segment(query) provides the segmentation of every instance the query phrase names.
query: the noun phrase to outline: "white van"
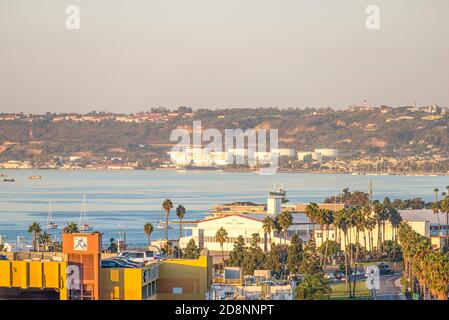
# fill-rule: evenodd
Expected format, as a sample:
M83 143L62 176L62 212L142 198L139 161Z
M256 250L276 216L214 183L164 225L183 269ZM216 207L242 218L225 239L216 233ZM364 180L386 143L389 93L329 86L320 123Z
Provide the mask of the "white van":
M162 257L159 251L151 250L141 250L143 251L135 250L129 250L121 253L120 256L123 256L131 260L138 262L144 263L157 260L160 260Z

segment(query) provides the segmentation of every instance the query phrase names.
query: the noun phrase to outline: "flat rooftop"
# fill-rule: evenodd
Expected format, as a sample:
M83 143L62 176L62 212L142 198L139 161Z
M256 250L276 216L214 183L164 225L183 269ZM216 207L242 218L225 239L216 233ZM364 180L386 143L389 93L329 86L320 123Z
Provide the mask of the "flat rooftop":
M403 220L411 222L413 221L417 222L421 222L428 221L432 224L438 224L438 217L441 223L445 223L446 219L446 215L444 213L434 214L432 209L420 209L418 210L399 210L401 216Z

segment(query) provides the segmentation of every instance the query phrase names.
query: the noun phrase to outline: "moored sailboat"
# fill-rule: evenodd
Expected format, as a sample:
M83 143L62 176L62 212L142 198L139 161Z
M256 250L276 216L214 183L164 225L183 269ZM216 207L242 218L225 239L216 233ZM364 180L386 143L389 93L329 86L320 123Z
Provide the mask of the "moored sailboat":
M79 228L80 232L90 232L94 229L91 226L86 223L86 196L84 193L83 199L81 211L80 216L79 224Z
M53 230L58 228L58 226L57 224L53 222L52 215L52 203L50 200L49 205L49 206L47 218L47 229Z

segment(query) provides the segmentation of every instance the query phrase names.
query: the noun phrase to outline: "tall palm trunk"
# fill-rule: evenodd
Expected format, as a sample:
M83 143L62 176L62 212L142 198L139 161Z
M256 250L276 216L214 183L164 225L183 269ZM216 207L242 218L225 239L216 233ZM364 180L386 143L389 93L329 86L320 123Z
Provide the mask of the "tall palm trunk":
M180 233L178 241L178 258L181 258L181 251L180 240L182 236L182 219L178 219L181 221L179 222L180 228Z
M269 242L270 250L271 250L272 241L271 234L271 229L268 233ZM267 247L268 249L268 246Z
M222 263L223 277L224 275L224 270L225 264L224 253L223 244L221 245L222 257Z
M168 240L168 214L169 216L168 211L165 211L166 215L166 220L165 235L166 242L167 254L168 254L169 245Z
M364 242L364 246L365 250L369 250L368 249L366 241L366 231L364 228L363 234Z
M377 224L378 231L377 229L378 234L377 245L377 250L380 250L381 239L382 235L381 232L382 234L381 229L381 224L379 221Z
M348 275L348 260L347 243L347 236L345 231L344 233L344 249L345 255L344 253L345 265L345 276L346 292L349 292L349 288Z
M329 233L330 225L326 225L326 238L325 253L323 261L323 268L325 267L327 260L328 249L329 241Z
M352 250L352 245L351 247L352 241L351 232L351 228L349 228L348 242L349 252L349 260L351 261L353 259Z
M37 237L35 232L33 232L33 238L32 243L33 241L33 247L34 251L36 251L36 247Z
M445 240L446 246L448 245L449 235L449 211L446 211L446 242Z

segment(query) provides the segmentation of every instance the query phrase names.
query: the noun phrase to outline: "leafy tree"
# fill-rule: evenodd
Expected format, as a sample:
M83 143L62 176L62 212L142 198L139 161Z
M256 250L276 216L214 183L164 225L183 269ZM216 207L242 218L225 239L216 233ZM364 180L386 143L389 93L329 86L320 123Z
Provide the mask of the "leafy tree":
M234 243L234 247L233 249L229 254L229 265L235 267L241 267L243 264L244 259L246 251L245 242L243 236L240 235L237 239L238 240Z
M315 274L323 271L320 265L320 261L319 257L317 253L315 242L313 239L310 239L304 247L303 253L302 256L301 263L299 266L298 271L303 274Z
M299 237L299 236L295 234L292 238L289 246L288 247L287 263L287 267L290 273L293 274L299 273L298 272L302 259L303 249L303 245L302 241Z
M273 244L271 249L266 255L264 266L265 269L269 269L276 278L279 278L281 274L282 270L282 260L285 255L287 255L286 248L284 245L280 244Z
M319 300L328 299L331 292L331 290L325 279L323 273L319 273L315 274L309 274L305 275L304 279L298 284L295 290L295 294L296 300Z
M185 249L184 248L183 257L186 259L198 259L200 252L199 248L197 247L195 242L194 239L191 239L188 243Z
M329 260L333 258L337 258L341 253L341 246L336 241L332 240L328 240L324 243L319 246L318 250L319 254L325 257L325 259Z
M265 258L263 250L260 247L260 237L258 233L254 233L252 236L250 247L246 250L244 254L244 258L242 266L245 274L253 274L254 270L262 268Z

